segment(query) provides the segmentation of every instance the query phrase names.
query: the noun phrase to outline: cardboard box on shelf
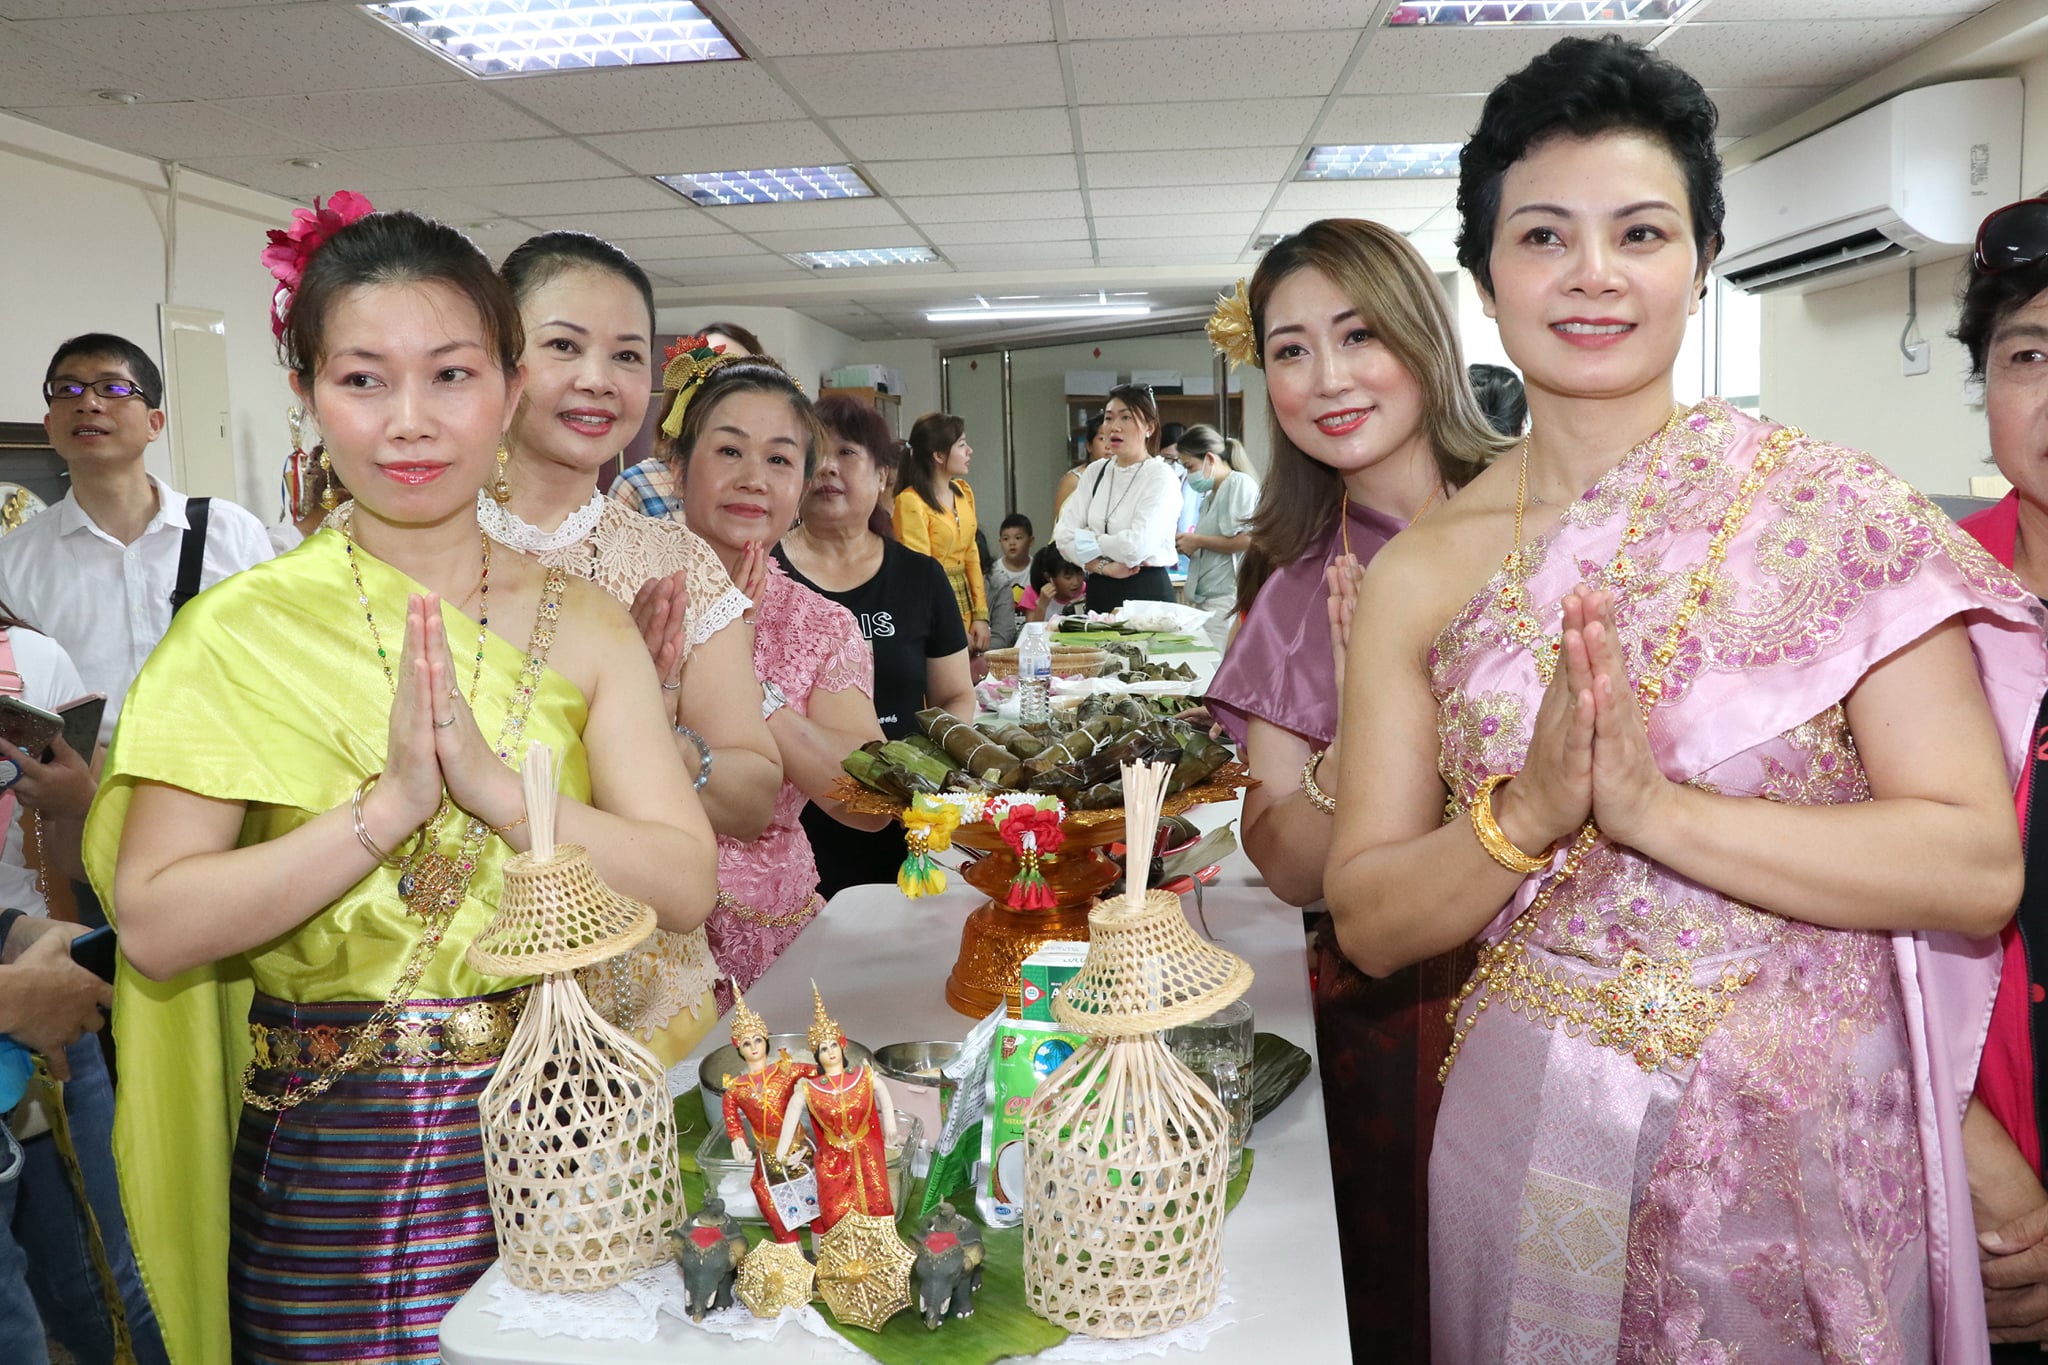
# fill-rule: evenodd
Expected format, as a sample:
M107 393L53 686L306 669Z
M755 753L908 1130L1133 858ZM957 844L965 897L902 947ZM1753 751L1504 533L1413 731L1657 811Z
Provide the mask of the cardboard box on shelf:
M1118 383L1117 371L1077 370L1064 372L1064 394L1103 396Z

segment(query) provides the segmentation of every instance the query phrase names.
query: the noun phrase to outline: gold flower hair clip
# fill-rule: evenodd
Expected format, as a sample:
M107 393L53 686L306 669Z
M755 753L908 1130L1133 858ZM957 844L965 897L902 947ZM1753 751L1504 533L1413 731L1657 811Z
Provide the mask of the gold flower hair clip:
M696 388L724 356L724 345L710 346L704 336L680 338L665 350L666 362L662 377L663 387L674 391L676 396L660 429L672 439L679 435L687 405Z
M1206 333L1213 347L1225 357L1232 368L1246 364L1263 369L1258 350L1255 331L1244 281L1241 277L1231 294L1219 296L1216 307L1207 324Z

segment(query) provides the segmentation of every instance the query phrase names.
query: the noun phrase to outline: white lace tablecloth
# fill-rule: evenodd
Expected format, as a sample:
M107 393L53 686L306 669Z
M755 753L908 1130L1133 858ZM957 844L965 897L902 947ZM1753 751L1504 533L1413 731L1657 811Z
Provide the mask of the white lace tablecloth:
M653 1342L660 1331L662 1315L689 1323L682 1277L673 1265L653 1269L613 1289L588 1293L542 1294L521 1289L500 1278L490 1286L481 1308L498 1319L502 1329L528 1332L540 1337ZM1215 1309L1203 1319L1155 1336L1130 1340L1106 1340L1074 1335L1034 1358L1043 1361L1093 1365L1166 1355L1170 1350L1202 1351L1215 1333L1237 1321L1226 1278ZM737 1341L773 1341L787 1329L840 1346L845 1352L866 1355L856 1344L835 1330L815 1307L785 1311L775 1319L758 1319L741 1305L708 1314L695 1328Z

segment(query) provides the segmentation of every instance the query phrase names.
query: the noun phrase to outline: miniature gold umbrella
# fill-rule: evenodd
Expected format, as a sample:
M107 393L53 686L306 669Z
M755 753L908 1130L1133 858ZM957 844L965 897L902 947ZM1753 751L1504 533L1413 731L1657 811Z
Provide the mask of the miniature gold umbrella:
M799 1244L765 1240L754 1246L740 1266L735 1286L738 1297L757 1318L773 1318L787 1308L803 1308L813 1297L815 1271Z
M916 1258L898 1234L892 1217L848 1213L817 1241L819 1293L839 1322L879 1332L891 1316L910 1307L910 1273Z

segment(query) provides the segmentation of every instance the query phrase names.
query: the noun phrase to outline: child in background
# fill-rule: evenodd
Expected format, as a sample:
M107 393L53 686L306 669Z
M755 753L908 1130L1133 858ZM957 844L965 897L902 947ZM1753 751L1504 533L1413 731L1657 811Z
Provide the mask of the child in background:
M1034 530L1029 518L1018 512L1004 517L999 530L1000 557L985 572L993 647L1010 647L1015 645L1024 617L1023 597L1030 589Z
M1030 572L1031 585L1020 601L1028 620L1051 622L1068 613L1082 609L1086 593L1086 571L1066 559L1055 545L1047 545L1032 560Z

